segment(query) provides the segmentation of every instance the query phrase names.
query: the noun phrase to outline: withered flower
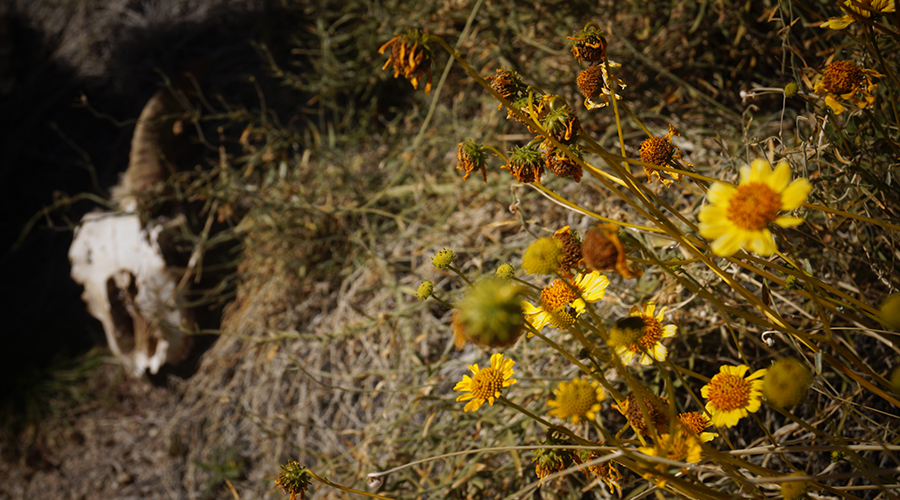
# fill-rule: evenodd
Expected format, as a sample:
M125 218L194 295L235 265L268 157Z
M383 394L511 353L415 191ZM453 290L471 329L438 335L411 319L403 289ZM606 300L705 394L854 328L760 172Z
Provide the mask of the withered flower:
M572 143L577 139L580 127L580 122L574 112L561 96L551 96L548 100L549 110L543 119L542 125L546 131L558 141L567 145ZM549 148L553 145L545 140L544 147Z
M503 168L507 168L518 181L522 183L540 183L540 178L544 171L545 161L541 153L536 147L528 146L516 148L510 152L508 162Z
M581 249L582 244L578 234L572 231L569 226L566 226L555 232L553 238L562 243L562 258L557 272L563 277L570 278L574 276L573 270L577 270L583 266L582 250Z
M595 23L588 23L581 32L576 33L574 36L566 38L572 43L571 51L574 57L578 61L583 61L590 64L599 63L605 61L607 57L606 51L607 43L603 33Z
M613 270L626 279L642 276L642 270L631 266L627 263L625 249L618 237L618 228L614 223L603 225L597 225L586 232L582 245L582 252L585 266L589 270L605 271Z
M576 183L579 182L583 175L582 167L571 158L555 148L552 148L545 153L547 168L556 175L560 177L572 177ZM572 153L580 159L583 159L583 154L581 148L575 144L568 147Z
M489 82L490 86L494 90L507 100L514 101L524 94L526 87L520 76L515 71L503 69L497 69L495 76L484 77ZM498 108L503 107L501 103Z
M486 163L487 155L484 147L473 140L468 140L460 143L459 142L457 156L457 169L465 171L464 180L466 180L473 171L480 170L483 176L485 182L487 182L486 175Z
M425 88L425 94L430 93L432 82L431 66L434 58L432 51L427 42L427 36L423 31L410 29L404 34L399 34L395 36L379 48L378 53L383 54L390 46L390 56L383 67L385 69L392 65L395 79L401 74L410 81L416 90L422 78L427 75L427 82Z
M592 66L582 71L577 78L577 84L580 92L585 98L584 104L587 109L595 109L604 107L610 104L611 101L613 81L618 89L623 89L627 86L621 79L609 73L609 69L617 69L621 67L621 64L611 61L604 61L603 63ZM616 99L621 99L620 95L616 94Z
M651 434L650 428L647 424L649 423L660 433L666 432L669 421L668 412L669 402L667 398L657 396L643 390L641 396L643 405L647 412L648 420L645 417L640 404L637 399L635 393L630 394L620 405L612 405L612 407L617 409L620 413L626 417L633 430L637 433L646 436Z
M822 77L814 84L814 93L818 95L825 94L825 102L835 114L841 114L846 108L838 102L838 98L851 102L860 108L864 108L871 104L875 101L875 96L871 94L879 85L873 82L872 78L885 76L874 70L863 68L852 61L835 61L830 64Z
M674 159L684 161L680 150L676 145L672 144L672 137L680 135L675 129L673 125L669 124L669 133L662 137L651 137L643 141L640 147L640 158L642 162L660 166L667 166L670 161ZM652 183L654 177L660 180L666 188L676 181L680 180L683 176L675 172L664 172L673 179L663 178L660 171L644 165L643 168L648 177L648 183ZM689 163L685 162L688 166L693 166Z

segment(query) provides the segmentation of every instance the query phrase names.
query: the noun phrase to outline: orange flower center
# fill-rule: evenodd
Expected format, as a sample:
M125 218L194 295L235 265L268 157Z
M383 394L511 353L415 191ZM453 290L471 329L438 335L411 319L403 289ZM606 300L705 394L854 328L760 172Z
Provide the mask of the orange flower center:
M577 299L578 295L574 287L560 280L556 280L543 290L541 296L541 306L544 311L552 314L564 309L567 304Z
M643 335L630 345L629 348L630 352L639 353L648 351L658 343L663 333L660 322L654 318L642 317L640 319L643 321L644 325L641 331Z
M831 64L826 71L824 75L823 82L825 89L834 94L845 94L857 89L862 82L863 78L863 72L853 61L838 61Z
M768 223L774 220L781 208L781 200L779 194L766 184L759 182L752 182L747 184L739 186L730 201L727 210L727 218L741 229L757 231L764 229Z
M702 414L697 412L682 413L678 417L682 424L689 430L695 434L700 434L710 425L710 421Z
M650 137L642 142L640 149L640 153L641 161L652 164L662 166L670 159L673 153L673 148L669 141L662 137Z
M687 440L680 433L675 435L670 435L668 439L662 439L659 445L659 450L663 453L665 453L665 458L680 461L686 458L689 450Z
M491 367L486 367L473 376L470 391L475 399L486 400L494 397L503 387L504 380L501 372Z
M567 309L567 305L578 298L578 294L574 286L566 283L560 280L556 280L542 291L541 300L541 308L550 315L550 322L554 327L561 328L565 328L574 324L575 318Z
M719 373L713 377L709 384L709 393L708 400L717 409L726 412L747 407L750 400L751 386L749 382L742 377L726 373Z

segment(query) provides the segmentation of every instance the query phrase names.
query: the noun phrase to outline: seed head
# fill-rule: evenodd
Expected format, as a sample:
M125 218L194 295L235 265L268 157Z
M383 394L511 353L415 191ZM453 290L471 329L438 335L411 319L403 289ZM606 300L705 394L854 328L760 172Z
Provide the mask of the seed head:
M880 308L880 316L879 320L886 328L897 331L900 331L900 293L897 293L890 296L885 300Z
M781 493L784 500L796 500L805 495L809 487L809 481L786 481L781 483ZM805 476L805 474L801 472L795 472L788 475L789 476Z
M789 82L784 88L784 93L786 98L792 98L796 96L799 90L799 88L796 82Z

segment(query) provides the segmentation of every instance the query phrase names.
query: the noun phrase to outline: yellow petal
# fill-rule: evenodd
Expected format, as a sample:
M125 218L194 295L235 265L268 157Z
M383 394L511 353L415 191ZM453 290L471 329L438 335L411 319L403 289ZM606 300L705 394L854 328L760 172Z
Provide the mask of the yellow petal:
M832 110L836 115L844 112L846 108L834 99L830 94L825 97L825 102Z
M841 30L845 28L850 24L854 22L854 19L848 15L841 17L829 18L829 21L820 25L820 28L829 28L835 30Z
M805 202L812 187L810 182L804 178L797 179L785 188L781 195L782 205L781 210L793 210L799 207Z
M788 216L782 216L776 218L774 222L777 225L784 228L793 227L802 224L804 221L804 219L798 217Z
M724 234L715 240L711 245L712 250L715 255L724 257L732 255L741 249L745 240L742 232L736 230Z
M749 171L744 167L741 168L741 185L751 182L764 182L771 172L770 164L765 159L758 158L751 163ZM745 175L748 171L750 175Z
M727 205L736 189L733 185L721 182L714 182L707 192L707 197L710 203L716 205Z
M791 174L790 165L786 162L780 162L773 171L766 182L775 192L780 193L787 187L791 179Z

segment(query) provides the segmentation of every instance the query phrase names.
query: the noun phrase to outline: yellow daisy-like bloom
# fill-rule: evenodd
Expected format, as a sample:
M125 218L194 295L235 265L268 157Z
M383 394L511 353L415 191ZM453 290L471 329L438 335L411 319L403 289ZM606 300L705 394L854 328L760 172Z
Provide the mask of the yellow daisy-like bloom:
M717 433L703 431L712 424L711 420L703 413L695 412L687 412L678 415L678 419L687 430L698 437L701 442L708 442L720 435Z
M625 365L631 363L636 355L640 355L640 365L651 365L654 359L661 362L665 360L667 355L667 348L661 343L662 339L674 336L678 327L674 325L662 325L666 307L661 307L658 313L654 318L654 313L656 305L652 300L645 304L643 309L637 306L632 307L630 317L640 318L643 324L642 328L635 334L633 339L621 338L615 345L615 351ZM610 340L614 340L612 334Z
M463 380L457 383L453 390L467 392L458 397L457 401L468 401L463 411L476 410L486 401L492 406L495 399L501 397L501 390L517 382L516 380L511 378L514 373L513 369L514 361L508 358L504 359L503 354L496 353L491 356L490 366L480 370L478 364L474 364L469 367L473 374L471 378L467 375L463 375Z
M845 28L850 24L856 21L856 17L863 17L868 18L875 14L880 14L890 12L895 12L895 0L843 0L841 7L847 13L844 16L831 18L820 26L822 28L829 28L835 30L841 30Z
M778 216L779 212L794 210L804 203L812 185L804 178L790 182L790 167L787 162L780 162L773 171L768 162L758 158L749 166L741 167L741 183L737 186L717 181L710 188L707 194L710 203L702 208L699 214L700 225L699 230L703 237L714 240L711 246L714 253L720 256L729 256L742 249L754 252L761 256L769 256L777 250L773 235L767 227L770 222L784 228L796 226L802 223L803 219L791 216Z
M694 463L699 462L702 456L702 448L698 440L693 436L688 433L682 432L677 432L674 434L661 434L657 442L651 447L639 447L637 450L644 454L681 462Z
M814 93L818 95L825 94L825 102L835 114L840 114L847 109L839 102L838 98L851 102L860 108L864 108L871 104L875 101L875 96L871 93L879 86L871 79L884 76L874 70L863 68L852 61L836 61L831 63L822 76L814 85Z
M557 279L542 291L539 308L526 301L522 302L523 312L527 320L535 329L539 331L549 324L558 328L565 328L574 324L576 318L584 312L587 303L592 303L601 300L609 283L608 278L595 271L589 274L579 274L573 279L567 282Z
M549 415L562 419L570 418L572 422L576 424L583 418L594 420L601 407L600 402L605 399L605 393L596 380L591 381L580 378L575 378L571 382L563 381L559 383L557 388L552 391L557 399L548 401L548 406L554 409L549 411Z
M701 395L708 400L706 409L712 417L712 423L717 426L732 427L736 425L740 419L751 413L755 413L761 406L761 399L764 382L761 378L767 373L767 369L761 369L754 372L748 377L743 377L750 368L744 364L736 366L720 366L720 372L711 379L710 383L702 387Z
M698 463L702 457L702 448L696 437L684 431L680 431L673 434L661 434L653 447L639 447L638 450L643 454L681 462L692 463ZM669 466L665 464L659 464L654 468L660 471L664 471ZM664 487L666 480L663 478L658 478L656 482L657 486ZM644 478L649 480L655 476L652 474L645 474Z

